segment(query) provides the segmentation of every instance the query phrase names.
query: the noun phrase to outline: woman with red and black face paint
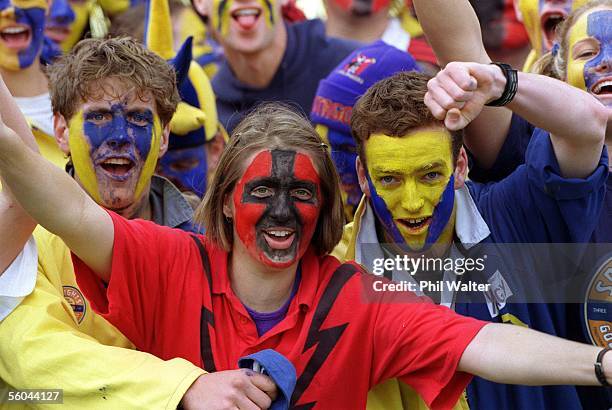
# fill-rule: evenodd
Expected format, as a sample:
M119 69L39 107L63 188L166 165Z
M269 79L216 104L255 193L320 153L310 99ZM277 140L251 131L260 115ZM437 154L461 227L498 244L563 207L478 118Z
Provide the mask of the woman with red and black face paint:
M199 408L267 408L276 395L269 385L253 374L238 381L224 375L237 367L238 357L272 348L290 360L298 371L294 392L278 392L294 408L364 408L368 389L393 376L415 387L430 408L450 409L474 374L500 382L531 384L595 384L612 380L612 355L603 356L602 372L592 372L600 349L569 342L515 326L490 324L458 315L410 292L392 292L392 284L367 273L354 263L342 264L328 253L340 238L343 212L337 175L327 150L308 121L284 106L272 105L258 108L236 128L198 214L208 231L205 237L163 227L141 220L127 220L98 206L67 176L24 146L19 136L0 122L0 172L26 210L45 227L61 236L73 251L78 278L97 275L107 281L108 305L95 307L141 350L166 359L182 357L212 373L200 376L195 383L200 387L198 397L185 396L184 403L189 408L195 399Z

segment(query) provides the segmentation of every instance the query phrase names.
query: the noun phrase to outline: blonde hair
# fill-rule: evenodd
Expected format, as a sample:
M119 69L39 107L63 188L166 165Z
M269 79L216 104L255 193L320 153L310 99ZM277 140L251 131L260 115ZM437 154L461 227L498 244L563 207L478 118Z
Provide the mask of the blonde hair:
M592 0L581 7L575 10L561 23L557 26L555 38L558 43L558 50L555 56L552 51L545 54L535 62L531 70L534 73L544 75L565 81L567 74L567 68L569 52L569 32L579 18L592 9L599 7L607 7L612 8L612 0Z
M194 220L206 228L206 235L209 240L225 250L230 252L233 242L233 223L226 219L223 210L224 203L231 194L236 184L244 172L247 159L253 154L262 150L285 149L301 151L310 157L320 177L322 198L321 211L312 242L319 255L330 253L341 238L344 221L338 174L324 144L308 120L285 105L277 103L268 103L258 107L242 120L234 130L227 146L220 159L212 182L194 216Z

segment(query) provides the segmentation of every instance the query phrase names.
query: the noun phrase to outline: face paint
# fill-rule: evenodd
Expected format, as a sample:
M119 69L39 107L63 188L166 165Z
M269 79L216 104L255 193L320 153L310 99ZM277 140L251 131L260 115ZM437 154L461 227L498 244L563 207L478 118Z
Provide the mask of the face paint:
M274 27L275 23L275 5L277 0L257 0L255 6L247 8L239 5L234 7L235 2L232 0L213 0L213 12L211 18L211 22L214 29L224 37L228 36L232 21L235 21L238 26L241 30L248 31L253 29L260 18L263 18L268 28Z
M307 155L293 151L275 150L266 150L256 155L235 188L233 196L236 228L238 236L249 252L254 258L271 267L284 268L292 265L302 257L309 245L316 228L321 207L321 194L319 177L310 159Z
M606 10L596 9L581 16L570 30L567 75L567 83L587 91L592 94L608 107L612 107L612 10Z
M351 135L348 135L329 128L321 124L317 124L316 129L318 133L324 141L327 141L331 148L331 156L340 178L342 191L341 193L345 209L345 213L352 219L355 209L358 205L363 194L361 190L355 164L357 156L355 143Z
M76 175L84 188L98 203L110 209L119 210L129 207L138 200L150 181L156 165L162 131L159 118L148 108L130 108L122 104L93 106L77 113L69 122L69 144Z
M70 51L75 44L81 39L89 23L89 17L91 8L93 1L91 0L68 0L71 8L74 14L75 18L69 29L69 35L62 41L61 46L63 51L66 52Z
M371 202L380 221L391 238L398 244L406 244L413 250L425 249L438 240L444 231L452 230L453 226L450 222L454 205L454 193L453 162L450 135L444 130L422 130L401 138L392 137L382 134L374 134L366 141L365 150L369 186L371 193Z
M200 145L195 147L170 150L159 160L158 167L158 173L167 178L182 191L190 191L201 197L205 193L207 181L207 165L206 154L204 146Z
M38 57L42 48L44 37L43 33L47 4L46 0L0 0L0 67L14 71L30 67Z
M46 20L45 29L45 35L58 45L70 35L70 27L75 20L75 14L70 5L68 0L52 0L51 7Z
M536 52L538 58L545 53L551 50L555 37L555 31L558 24L564 20L573 11L585 4L588 0L519 0L519 9L523 17L523 22L529 36L532 47Z

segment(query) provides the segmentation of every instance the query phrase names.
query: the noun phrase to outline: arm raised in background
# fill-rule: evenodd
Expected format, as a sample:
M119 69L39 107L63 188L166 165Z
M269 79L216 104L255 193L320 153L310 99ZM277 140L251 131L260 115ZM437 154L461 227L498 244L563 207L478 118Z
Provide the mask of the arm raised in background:
M47 229L61 237L76 255L106 280L110 272L114 234L111 217L89 197L67 173L52 164L25 144L32 140L30 131L23 128L23 116L18 110L7 116L3 114L0 120L0 174L14 196L24 209L39 223ZM3 81L0 80L0 101L3 105L13 100ZM9 219L8 224L14 223Z
M30 217L16 200L7 186L3 186L0 193L0 239L0 272L0 276L4 271L21 251L32 232L36 224L34 220ZM0 116L6 119L5 122L7 126L15 131L21 138L24 144L32 150L38 153L38 148L28 125L3 81L0 81ZM0 172L0 183L2 178Z
M536 74L518 73L518 89L515 97L506 107L536 126L550 132L553 147L563 178L586 178L594 171L599 161L606 133L608 111L597 99L585 92L558 80ZM499 98L502 94L507 80L499 67L490 64L464 63L455 62L450 64L428 83L428 91L425 97L425 101L435 117L445 121L445 125L452 130L462 129L480 115L485 103ZM460 103L461 108L446 109L448 99ZM452 93L448 92L449 87L457 91ZM500 111L507 111L503 108L493 108Z
M453 61L475 62L489 64L491 60L484 47L479 21L473 9L468 0L413 0L419 21L442 67ZM493 165L508 134L512 117L512 112L508 110L485 107L477 118L473 118L465 132L465 143L482 168L489 168ZM450 72L443 72L441 76L436 77L445 92L438 96L439 104L446 110L453 108L462 108L465 98L461 90L453 86L454 82ZM446 99L445 94L453 97Z

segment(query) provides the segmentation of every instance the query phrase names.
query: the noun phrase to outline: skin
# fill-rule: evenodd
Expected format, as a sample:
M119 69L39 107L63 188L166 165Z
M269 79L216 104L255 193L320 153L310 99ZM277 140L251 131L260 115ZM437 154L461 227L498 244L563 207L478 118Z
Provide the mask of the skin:
M253 87L264 88L269 85L280 64L286 48L287 36L286 30L281 17L282 0L270 1L273 11L270 15L265 0L233 0L227 2L221 13L219 13L220 0L194 0L193 5L197 12L203 16L209 16L209 29L214 38L220 43L224 50L225 57L233 72L240 81ZM255 23L248 27L240 25L236 18L231 18L237 11L252 8L260 13ZM272 15L274 24L266 17ZM220 21L221 25L214 23Z
M453 165L450 134L441 127L421 127L400 138L379 134L372 135L365 143L365 153L368 172L378 195L383 199L392 216L403 238L411 249L418 250L423 249L432 219L426 219L420 224L409 224L408 219L431 218L451 177L455 176L454 189L460 189L464 184L467 170L465 153L462 149L455 167ZM455 221L454 210L437 240L438 250L446 250L452 241ZM370 199L372 194L368 186L362 161L358 159L357 166L361 187ZM394 242L385 231L385 241L390 243Z
M162 130L153 97L150 93L145 93L141 96L131 87L114 78L108 78L100 82L104 94L91 97L80 105L78 112L68 121L59 113L54 117L56 138L61 149L67 154L71 154L75 167L75 178L84 189L101 205L128 218L138 217L150 219L150 203L148 199L150 180L158 158L164 154L167 148L168 136L168 127ZM129 165L125 168L106 165L119 159Z
M70 4L69 0L52 0L45 24L45 35L58 44L60 44L66 40L70 35L72 26L75 21L76 16Z
M326 25L326 32L328 36L355 40L360 42L367 43L373 42L381 37L385 31L389 23L389 3L378 10L371 12L373 6L367 1L358 1L353 4L349 10L345 9L334 0L325 0L324 4L327 16ZM358 10L369 11L360 13Z
M612 108L612 93L603 93L597 94L594 89L597 84L603 81L612 81L612 9L596 8L582 15L576 22L569 32L569 49L567 67L567 76L566 80L570 85L584 90L595 96L608 108Z

